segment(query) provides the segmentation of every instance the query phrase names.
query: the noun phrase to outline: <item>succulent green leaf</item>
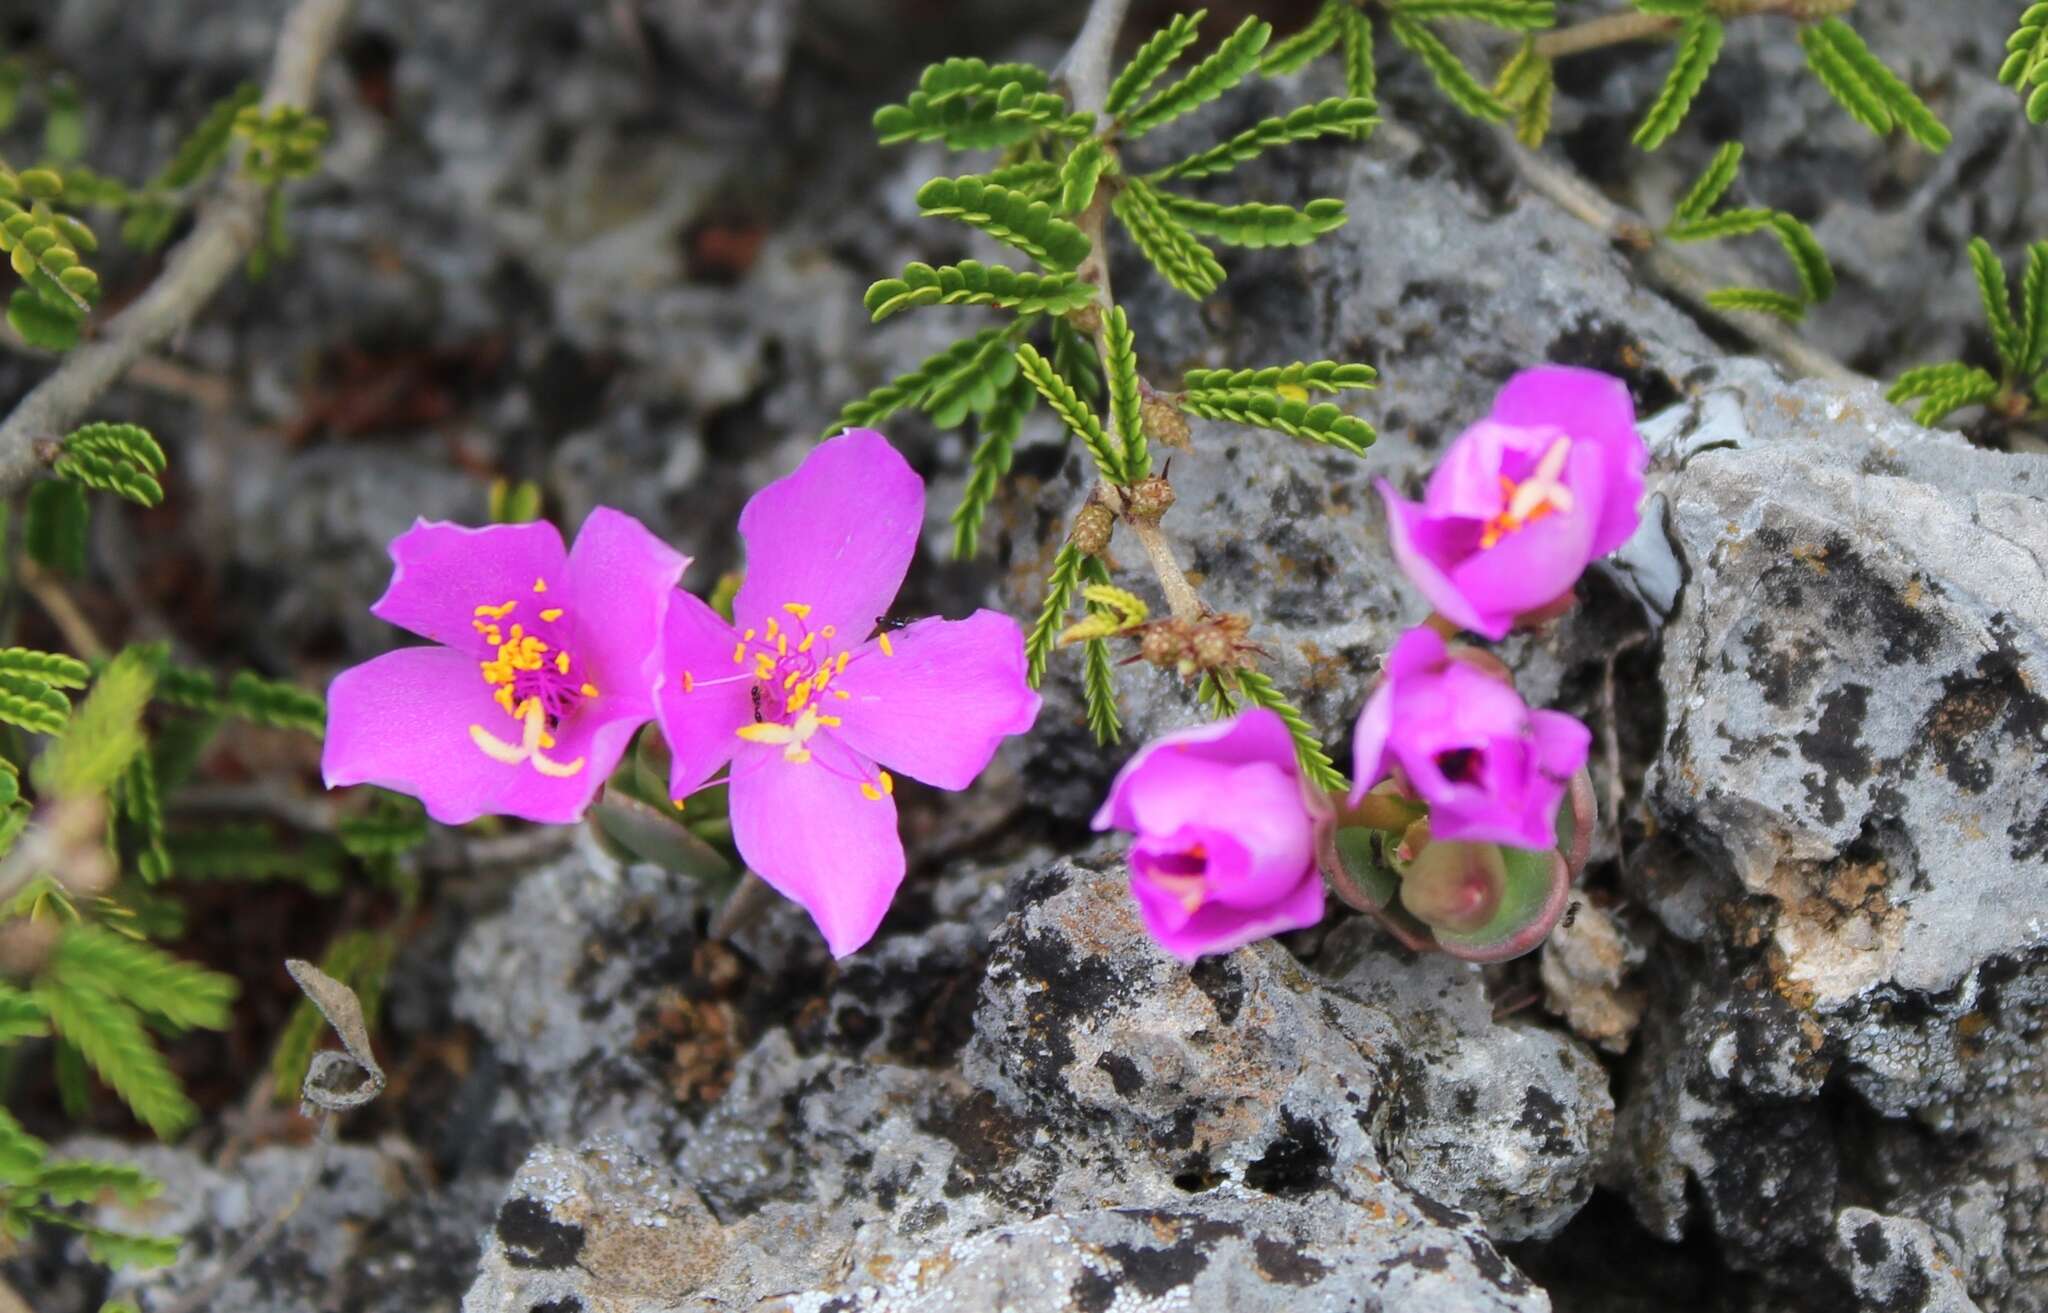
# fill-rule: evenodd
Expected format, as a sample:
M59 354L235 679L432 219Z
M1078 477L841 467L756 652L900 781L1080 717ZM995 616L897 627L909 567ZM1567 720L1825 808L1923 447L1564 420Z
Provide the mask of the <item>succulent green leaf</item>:
M1923 426L1933 426L1956 410L1990 402L2002 391L1999 381L1984 370L1957 362L1908 369L1885 394L1895 405L1919 400L1914 419Z
M64 695L39 679L20 674L0 671L0 721L40 734L57 735L62 733L69 721L70 704Z
M1747 207L1727 210L1678 223L1667 229L1667 236L1678 242L1702 241L1759 232L1773 225L1778 214L1770 209Z
M1771 227L1794 267L1807 301L1822 302L1832 296L1837 282L1830 261L1809 227L1790 215L1780 212L1773 216Z
M1952 135L1918 96L1869 50L1855 30L1839 18L1830 18L1802 29L1799 36L1810 69L1856 120L1881 137L1897 125L1924 148L1938 152L1946 148Z
M91 669L86 663L66 654L40 651L18 647L0 648L0 674L27 676L53 687L78 689L90 683Z

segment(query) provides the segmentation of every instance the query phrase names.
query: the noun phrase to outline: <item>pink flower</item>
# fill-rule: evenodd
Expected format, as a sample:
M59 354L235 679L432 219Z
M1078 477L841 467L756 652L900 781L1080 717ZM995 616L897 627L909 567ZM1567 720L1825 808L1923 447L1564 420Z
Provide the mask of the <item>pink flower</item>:
M1507 680L1457 658L1433 630L1420 626L1402 635L1390 654L1383 679L1360 714L1354 737L1354 807L1370 788L1393 770L1429 807L1429 830L1434 839L1491 842L1538 850L1556 847L1555 819L1572 775L1585 762L1591 733L1571 715L1529 708Z
M1499 393L1490 416L1462 432L1431 476L1420 504L1403 499L1384 478L1377 485L1388 509L1391 542L1399 565L1441 614L1461 627L1495 640L1505 635L1519 615L1537 611L1567 595L1588 563L1626 542L1637 526L1648 450L1634 426L1633 405L1622 381L1602 373L1573 367L1547 366L1520 372Z
M880 627L909 566L924 515L924 482L878 432L853 429L816 447L793 474L760 490L740 517L748 564L730 625L697 598L678 592L668 613L657 714L672 751L671 794L682 799L730 761L730 807L734 841L751 870L809 911L835 957L854 952L872 937L905 873L891 769L941 789L964 790L985 768L1003 737L1030 729L1041 701L1026 681L1022 631L1011 618L984 609L962 621L927 619L894 631Z
M1167 951L1189 963L1201 955L1227 952L1261 938L1318 923L1324 911L1324 886L1315 863L1315 820L1308 807L1290 736L1279 715L1256 707L1227 720L1170 733L1145 746L1119 773L1093 823L1095 830L1120 829L1137 834L1129 855L1132 890L1145 926Z
M418 797L437 821L457 825L491 813L561 824L578 820L640 727L653 716L663 615L687 561L626 514L600 507L590 514L568 554L554 525L534 523L471 528L422 520L391 544L394 577L372 613L432 641L431 645L402 648L340 673L329 689L329 720L322 765L327 787L369 783Z

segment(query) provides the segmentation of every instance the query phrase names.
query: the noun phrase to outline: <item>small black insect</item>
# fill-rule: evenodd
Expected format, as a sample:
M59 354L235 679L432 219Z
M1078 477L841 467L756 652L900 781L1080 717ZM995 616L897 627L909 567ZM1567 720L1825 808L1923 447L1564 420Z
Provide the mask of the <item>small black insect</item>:
M763 720L763 694L761 685L757 683L750 687L754 722L760 724Z
M1563 927L1570 928L1574 923L1581 906L1579 900L1574 900L1568 905L1561 922Z
M889 632L903 629L912 623L910 619L894 618L885 615L875 617L875 629L880 632Z

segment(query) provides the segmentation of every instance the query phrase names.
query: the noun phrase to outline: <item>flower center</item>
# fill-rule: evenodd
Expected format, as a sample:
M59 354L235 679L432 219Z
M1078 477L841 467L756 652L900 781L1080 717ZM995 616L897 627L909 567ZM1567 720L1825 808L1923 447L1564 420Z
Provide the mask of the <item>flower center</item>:
M1175 898L1190 913L1198 910L1204 900L1207 857L1205 846L1199 842L1180 852L1152 854L1147 863L1148 872L1153 882Z
M1477 749L1461 748L1447 751L1437 755L1436 762L1438 768L1447 781L1454 784L1472 784L1478 781L1479 755Z
M1491 548L1505 537L1556 512L1570 512L1574 503L1571 491L1562 484L1561 478L1571 445L1568 438L1558 438L1546 451L1533 471L1519 483L1504 476L1500 479L1504 509L1485 524L1480 543L1481 548Z
M484 754L511 766L530 762L538 773L562 779L582 770L584 757L565 763L544 755L556 742L552 731L583 702L598 695L598 690L585 676L570 649L528 630L525 622L509 619L521 606L518 598L494 605L477 605L472 624L493 655L479 662L483 680L494 688L493 699L521 728L518 742L510 742L477 723L469 727L472 740ZM534 617L551 634L564 613L561 607L536 607ZM545 580L536 579L533 592L545 594Z
M843 720L829 710L833 700L849 700L850 694L832 684L848 668L853 652L835 647L839 636L834 625L808 626L812 605L787 601L761 625L743 630L730 657L741 673L699 680L691 670L681 672L681 688L686 695L704 687L746 681L754 719L738 727L736 735L745 741L782 746L782 759L794 764L817 764L830 773L857 782L863 797L875 802L893 793L893 777L838 744L828 731L839 728ZM877 643L884 657L895 654L886 630L878 634ZM818 757L815 745L828 747L828 760Z

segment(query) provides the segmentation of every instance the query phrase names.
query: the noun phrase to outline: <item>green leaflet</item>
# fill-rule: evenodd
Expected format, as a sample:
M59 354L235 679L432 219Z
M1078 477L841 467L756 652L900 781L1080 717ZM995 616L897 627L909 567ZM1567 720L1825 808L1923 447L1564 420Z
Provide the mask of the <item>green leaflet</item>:
M920 188L916 199L926 215L955 218L1012 246L1049 267L1064 270L1076 269L1089 252L1089 240L1071 223L1057 216L1048 204L970 176L933 179Z
M958 264L936 267L916 262L906 267L899 278L878 281L869 288L864 301L875 323L908 308L938 304L992 305L1025 313L1047 312L1064 314L1094 301L1098 290L1069 273L1047 274L1020 271L965 259Z
M2022 94L2025 113L2030 122L2037 124L2048 122L2048 0L2030 6L2022 13L2019 25L2006 43L2008 54L1999 71L1998 81Z
M1028 683L1035 688L1041 684L1047 659L1054 646L1081 580L1084 564L1089 558L1070 543L1064 543L1057 554L1047 583L1047 596L1027 637L1025 647Z
M1328 198L1312 200L1300 211L1284 205L1253 203L1221 205L1162 191L1155 194L1163 211L1191 231L1234 245L1250 248L1303 245L1344 224L1347 217L1343 201Z
M1655 100L1632 137L1635 144L1646 150L1655 150L1677 129L1720 53L1725 32L1720 22L1709 14L1701 13L1687 20L1682 28L1673 65Z
M1988 243L1979 236L1969 242L1968 253L1995 349L2009 373L2025 372L2027 333L2012 313L2010 293L2002 265Z
M1334 795L1348 790L1349 784L1343 774L1337 770L1317 735L1300 711L1287 700L1268 676L1250 669L1240 669L1233 673L1244 702L1273 711L1282 718L1294 743L1298 761L1305 776L1315 788Z
M1898 126L1925 148L1938 152L1946 148L1952 135L1918 96L1870 51L1853 28L1839 18L1830 18L1803 28L1798 35L1810 69L1857 121L1882 137Z
M1062 213L1080 213L1093 201L1099 179L1109 161L1106 151L1099 138L1088 137L1076 145L1069 153L1058 174L1060 193L1058 208Z
M1093 409L1081 400L1047 360L1027 342L1016 349L1016 358L1020 370L1072 433L1079 437L1094 459L1101 477L1112 484L1124 482L1120 449L1111 440Z
M1166 211L1160 194L1141 178L1130 178L1112 204L1112 210L1141 251L1171 285L1198 301L1206 297L1218 287L1226 274L1212 252L1177 219Z
M1712 161L1678 204L1674 216L1674 230L1681 224L1703 218L1723 196L1736 178L1743 154L1741 143L1731 142L1720 147Z
M1123 117L1125 136L1137 137L1221 95L1257 68L1260 55L1272 35L1271 24L1249 16L1215 51L1176 82L1163 89L1143 105Z
M1121 116L1154 81L1170 67L1196 38L1205 10L1176 14L1166 26L1146 41L1112 83L1105 100L1104 112L1112 117Z
M1098 745L1108 746L1119 742L1122 722L1117 707L1111 660L1106 640L1094 637L1084 643L1083 693L1086 715L1090 729ZM1088 584L1108 585L1111 581L1107 568L1098 557L1085 557L1082 569L1083 577ZM1092 613L1109 611L1091 602L1087 609Z
M1015 442L1036 398L1035 388L1021 371L996 405L977 421L981 436L971 458L969 479L961 502L949 519L954 529L953 553L956 559L967 560L976 557L981 526L988 508L999 489L1001 479L1009 471Z
M1326 135L1361 135L1379 122L1373 100L1358 97L1335 97L1300 107L1283 116L1266 119L1223 142L1147 176L1154 183L1176 178L1191 179L1221 174L1275 146Z
M1345 414L1332 403L1312 404L1262 389L1205 389L1188 391L1180 402L1182 410L1204 418L1246 424L1337 447L1362 457L1377 435L1367 422Z
M1800 298L1770 289L1737 287L1732 287L1709 292L1705 299L1710 306L1723 310L1767 313L1790 322L1797 322L1804 317L1806 305Z
M1342 30L1342 55L1347 93L1354 98L1373 98L1376 88L1376 68L1374 60L1374 39L1371 19L1361 10L1346 3L1341 14Z
M1396 39L1420 59L1442 92L1467 115L1491 121L1499 121L1508 117L1508 110L1474 76L1433 31L1397 9L1390 16L1390 30Z
M2000 392L2000 381L1983 370L1957 362L1912 368L1901 375L1886 393L1886 399L1897 405L1918 400L1914 420L1925 426L1932 426L1957 409L1990 401Z
M1556 20L1554 0L1393 0L1392 12L1408 20L1467 19L1510 30L1530 30L1552 27Z
M1305 392L1318 391L1335 394L1345 389L1366 389L1376 387L1377 372L1365 364L1318 361L1238 370L1218 369L1190 369L1184 375L1183 386L1191 391L1299 388Z
M1128 485L1143 479L1151 473L1150 458L1142 422L1140 380L1134 340L1123 306L1115 306L1105 318L1105 352L1112 414L1122 445L1120 476L1111 482Z
M900 409L921 405L935 387L964 369L975 368L989 350L1002 348L1008 338L1005 329L993 328L956 343L926 358L918 367L844 406L832 424L820 435L823 439L849 428L877 426Z
M1262 55L1260 72L1269 77L1295 72L1327 51L1341 39L1343 34L1343 11L1349 7L1347 0L1326 0L1310 23L1293 35L1269 46Z

